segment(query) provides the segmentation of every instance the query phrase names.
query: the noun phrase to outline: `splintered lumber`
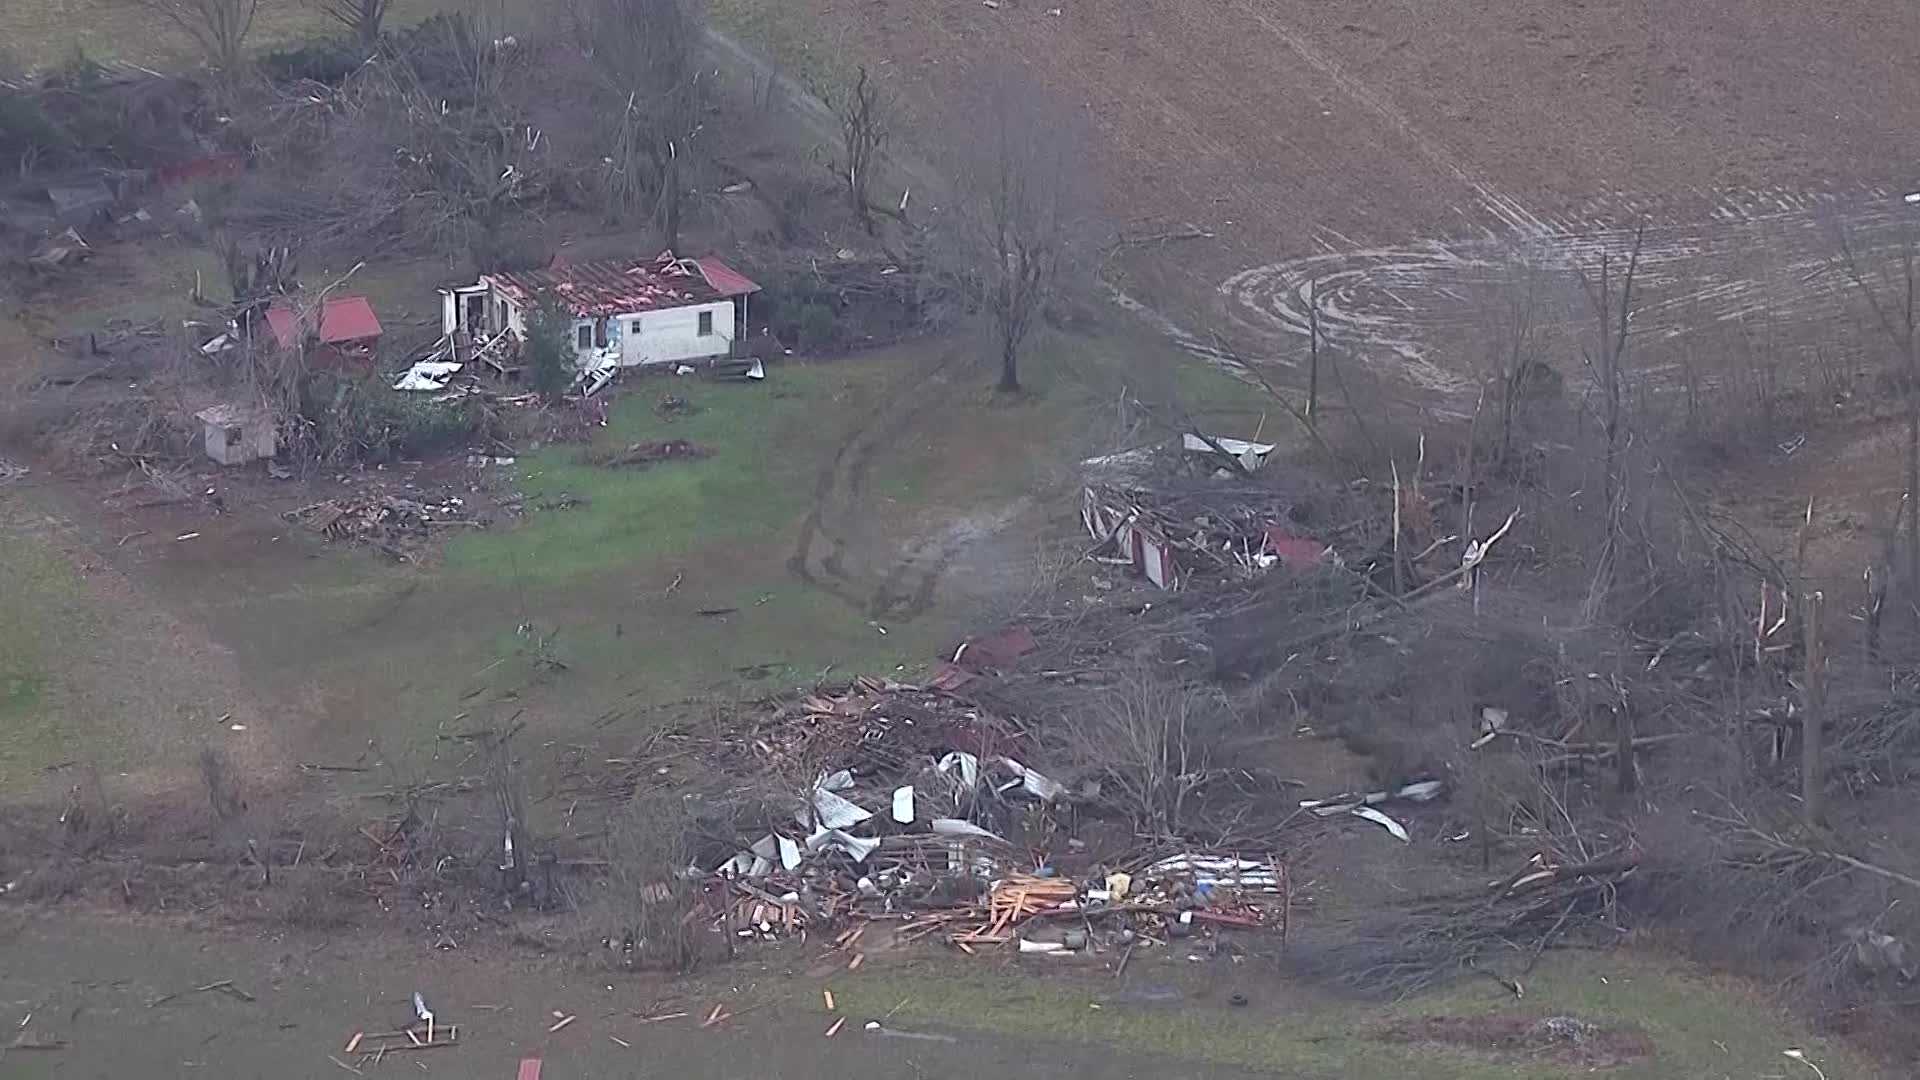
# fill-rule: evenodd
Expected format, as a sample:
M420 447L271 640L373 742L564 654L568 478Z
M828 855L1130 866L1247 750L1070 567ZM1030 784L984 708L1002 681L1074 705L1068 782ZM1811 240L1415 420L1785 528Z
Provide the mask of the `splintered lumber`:
M458 1044L459 1025L435 1026L430 1032L422 1026L387 1032L355 1032L343 1052L349 1055L357 1053L364 1058L394 1052L442 1048Z
M956 943L1002 943L1008 940L1011 929L1023 921L1055 910L1078 895L1073 882L1058 879L1016 875L1003 880L990 894L987 924L970 931L954 935L951 939Z

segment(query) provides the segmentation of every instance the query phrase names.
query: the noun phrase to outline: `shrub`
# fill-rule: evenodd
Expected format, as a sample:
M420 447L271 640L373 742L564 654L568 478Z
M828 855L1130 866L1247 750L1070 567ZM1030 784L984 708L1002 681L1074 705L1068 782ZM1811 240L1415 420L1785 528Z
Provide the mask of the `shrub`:
M331 375L320 375L307 379L301 411L314 424L315 450L322 460L357 460L386 461L419 456L469 443L492 429L493 416L473 397L450 402L433 402L420 395L394 391L378 379L350 380Z
M311 81L333 86L341 84L366 61L368 54L358 46L342 39L318 39L289 48L270 51L261 61L261 70L271 82L280 83Z
M69 139L53 122L40 102L29 95L0 89L0 158L14 164L29 156L55 156L71 147Z
M541 296L527 320L524 354L528 364L533 387L547 402L557 401L573 382L577 369L572 342L574 319L552 296Z
M809 348L817 348L830 344L834 340L837 318L835 311L830 305L818 301L807 304L801 311L799 318L799 332L802 343Z

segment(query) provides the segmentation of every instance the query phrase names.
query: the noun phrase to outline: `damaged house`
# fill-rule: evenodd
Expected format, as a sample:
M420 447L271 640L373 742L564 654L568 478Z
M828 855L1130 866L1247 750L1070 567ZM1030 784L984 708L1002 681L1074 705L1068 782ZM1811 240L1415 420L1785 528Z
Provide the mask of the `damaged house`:
M716 258L684 259L667 252L650 261L608 261L571 264L557 258L543 270L485 274L473 285L442 290L442 331L456 342L488 343L505 334L524 339L527 318L544 294L557 298L573 316L572 340L581 368L594 369L688 362L730 356L736 341L745 343L746 299L760 287Z

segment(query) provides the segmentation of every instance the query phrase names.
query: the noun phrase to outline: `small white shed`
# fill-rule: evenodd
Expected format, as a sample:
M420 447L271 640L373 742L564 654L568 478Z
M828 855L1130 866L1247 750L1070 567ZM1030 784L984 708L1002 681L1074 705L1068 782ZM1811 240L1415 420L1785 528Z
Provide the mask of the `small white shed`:
M506 331L524 339L527 317L543 296L554 296L573 314L572 341L580 366L594 369L610 362L622 367L676 363L729 356L735 340L745 340L746 299L760 287L716 258L682 259L667 251L651 261L568 263L558 260L541 270L482 275L477 284L441 290L444 334L465 334L480 342Z
M264 409L228 403L213 406L194 414L204 424L204 449L211 459L224 466L242 465L254 460L272 458L277 451L275 427L270 415Z

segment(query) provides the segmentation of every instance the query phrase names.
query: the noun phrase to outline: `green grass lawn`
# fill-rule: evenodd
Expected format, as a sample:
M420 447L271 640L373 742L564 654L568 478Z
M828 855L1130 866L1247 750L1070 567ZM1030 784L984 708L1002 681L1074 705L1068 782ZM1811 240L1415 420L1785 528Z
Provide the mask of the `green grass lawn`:
M452 539L438 564L392 568L365 551L322 547L316 560L280 544L262 549L265 564L221 563L173 580L178 602L199 612L240 660L292 698L321 701L323 745L349 752L374 737L389 749L427 745L442 726L503 696L557 732L584 734L596 717L667 700L753 698L823 676L915 674L983 620L979 604L938 584L927 612L877 619L869 599L905 551L964 515L1021 509L1020 536L1073 516L1074 498L1060 484L1063 466L1096 447L1118 385L1139 382L1137 366L1175 363L1175 357L1108 338L1057 338L1035 352L1028 393L1012 401L993 395L989 370L941 368L942 358L967 344L929 342L827 363L779 363L763 384L720 384L659 376L627 382L595 449L680 437L708 451L707 457L612 469L588 463L588 447L552 446L517 457L512 478L533 505L567 495L587 502ZM846 580L803 580L788 566L824 482L840 485L824 524L847 543ZM551 653L569 666L561 675L536 678L537 651L515 631L522 624L553 634ZM869 463L858 495L845 493L846 446L865 446ZM1194 376L1221 403L1245 392L1228 379ZM867 433L898 409L908 409L905 428L878 440ZM692 413L669 417L654 409L662 393L685 397Z
M685 439L710 452L705 458L615 469L587 463L587 448L562 444L525 453L510 469L530 505L568 495L585 503L453 539L436 565L392 568L363 550L321 547L316 560L278 543L261 549L264 564L223 562L171 580L179 603L202 613L243 664L295 696L323 702L322 747L420 746L454 718L504 694L558 733L583 733L593 719L648 703L761 695L829 675L913 673L981 624L982 610L939 583L927 611L877 618L869 602L875 587L920 537L939 534L964 515L1020 512L1022 536L1072 516L1076 503L1061 485L1064 466L1093 449L1119 387L1139 384L1147 367L1177 362L1171 354L1108 338L1058 338L1035 349L1027 393L1009 400L991 392L992 372L940 362L967 343L924 342L833 362L777 364L762 384L717 384L662 376L630 380L593 448L617 448L645 440ZM837 494L826 519L846 541L845 580L804 580L788 566L824 482L845 486L849 445L869 458L859 492ZM551 653L569 665L564 674L534 680L536 653L515 630L524 623L555 634ZM1245 388L1204 373L1194 379L1217 403L1241 400ZM686 398L690 414L663 416L654 404L666 393ZM899 432L876 424L907 409Z
M120 60L149 66L191 64L197 61L190 38L166 18L132 0L8 0L0 6L0 58L23 70L59 65L79 52L96 61ZM248 42L255 49L266 50L315 35L337 33L337 25L312 4L296 0L261 0ZM389 26L415 22L434 12L470 6L471 0L396 0L388 17Z
M1796 1047L1833 1077L1869 1078L1880 1074L1840 1046L1814 1036L1745 986L1709 977L1674 962L1624 952L1551 954L1528 979L1521 1002L1487 979L1464 980L1448 989L1392 1005L1344 1000L1258 972L1243 972L1219 960L1192 968L1175 960L1134 958L1125 986L1169 991L1172 1003L1127 1003L1123 988L1068 975L968 970L965 961L941 961L935 974L884 968L834 982L835 995L850 1016L888 1015L891 1026L1088 1042L1192 1065L1253 1069L1290 1077L1366 1078L1404 1076L1432 1080L1561 1080L1594 1074L1630 1080L1813 1077L1812 1071L1781 1054ZM1613 1029L1639 1029L1655 1046L1649 1058L1596 1072L1529 1055L1410 1043L1390 1037L1395 1026L1428 1017L1494 1016L1567 1016ZM1250 998L1246 1007L1230 1007L1225 999L1236 990Z
M578 510L534 515L523 527L459 539L448 549L447 572L501 581L516 577L536 585L564 583L616 567L651 562L663 564L723 547L752 546L775 564L785 558L779 536L805 512L821 462L844 434L844 421L857 414L885 381L886 371L858 364L783 365L763 384L711 384L689 379L650 378L635 382L595 441L597 449L614 449L645 440L685 439L711 454L703 460L665 462L643 467L607 468L587 463L581 446L559 446L520 458L521 486L533 502L568 494L589 500ZM663 393L681 396L691 404L689 416L661 416L651 406ZM729 576L752 571L727 559Z
M0 610L0 734L0 790L11 788L38 770L63 760L65 737L62 720L65 689L60 674L63 657L84 646L90 637L93 614L82 604L83 588L69 563L10 518L20 511L17 504L0 505L0 543L7 553L0 560L0 598L4 598L4 610Z

